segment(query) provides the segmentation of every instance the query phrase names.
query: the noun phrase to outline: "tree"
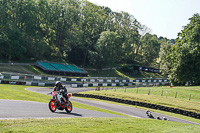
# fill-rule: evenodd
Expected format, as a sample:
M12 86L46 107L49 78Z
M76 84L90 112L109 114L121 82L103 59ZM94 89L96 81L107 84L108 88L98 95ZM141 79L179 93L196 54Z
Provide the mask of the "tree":
M166 38L165 40L164 38L160 40L161 45L160 49L159 56L160 69L164 71L165 74L168 74L170 69L170 65L171 65L169 60L167 59L169 59L168 56L170 55L169 51L170 53L170 49L172 45L172 44L171 42L166 40Z
M190 23L186 25L182 31L178 34L178 38L174 46L171 47L169 57L170 68L171 68L169 72L170 74L169 79L170 77L171 82L176 85L176 84L183 85L187 82L188 82L193 85L200 85L200 51L200 18L199 14L195 14L189 19Z
M95 66L96 68L100 69L104 66L108 65L113 66L117 59L116 57L117 57L119 53L117 52L120 48L120 44L119 42L120 38L116 32L113 32L108 30L101 33L100 37L95 45L95 51L91 51L89 52L91 65Z
M151 60L147 59L147 56L151 55L147 50L148 48L142 40L143 35L141 33L149 32L149 30L146 26L142 26L133 15L126 12L113 12L110 8L99 6L85 0L81 1L82 0L0 0L0 14L1 12L0 27L1 31L0 34L0 56L9 59L29 59L40 60L56 59L68 61L84 67L88 64L98 64L97 61L99 61L99 64L109 65L109 63L114 64L115 62L122 63L132 63L140 57L150 62ZM108 48L104 48L105 42L109 43ZM155 44L152 38L150 36L151 42ZM15 42L10 41L14 37ZM5 47L9 45L9 50ZM17 47L21 50L16 51ZM144 46L146 51L142 50ZM117 42L113 41L117 39ZM103 53L105 51L108 53Z
M142 62L145 64L143 65L147 65L147 66L151 64L149 63L152 63L156 58L157 60L160 48L160 43L159 43L156 35L152 35L148 33L144 35L141 40L142 46L142 57L143 55Z
M115 32L119 35L121 39L120 41L122 49L120 51L121 54L119 55L118 60L119 61L122 63L126 63L130 62L130 63L134 62L134 60L135 52L134 54L135 49L135 45L137 45L140 39L139 30L141 28L141 24L136 20L134 16L129 14L130 13L125 12L121 11L123 12L112 12L110 19L110 21L113 23L109 23L111 29L109 30Z
M9 60L14 59L23 59L23 57L26 51L25 44L25 42L20 31L17 29L9 29L5 35L5 33L1 34L0 35L1 36L0 41L1 55L8 58Z
M82 45L84 45L83 49L84 51L83 64L83 68L87 62L89 61L88 54L89 51L94 49L94 45L95 45L100 36L101 32L105 31L105 26L107 16L106 12L103 8L92 3L84 0L81 15L81 19L82 25L81 29L82 35Z
M80 4L79 0L65 0L59 1L61 0L57 0L53 1L49 1L49 10L48 14L47 23L48 24L47 26L45 22L43 25L49 30L48 40L50 45L53 50L52 56L67 59L68 53L70 50L70 46L74 44L76 44L76 32L78 32L77 25L79 25L80 17Z
M151 33L151 29L144 25L140 25L139 29L138 27L139 33L138 38L135 44L134 45L135 51L134 52L135 56L135 60L141 60L141 54L140 55L138 54L143 52L142 51L142 42L141 44L142 40L142 37L148 33L149 35Z

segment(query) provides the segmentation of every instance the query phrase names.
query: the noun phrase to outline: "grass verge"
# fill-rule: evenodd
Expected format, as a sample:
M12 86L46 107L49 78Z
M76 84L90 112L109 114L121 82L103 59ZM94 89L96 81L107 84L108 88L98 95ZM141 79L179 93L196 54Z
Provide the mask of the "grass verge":
M13 85L0 84L0 99L18 100L32 101L39 102L48 103L51 98L51 96L49 96L32 92L25 90L25 88L33 87L31 86ZM118 115L129 117L129 116L119 113L103 109L95 107L82 104L74 102L72 102L74 108L80 108L90 110L98 111L102 112L107 113Z
M85 132L89 133L110 132L114 133L121 132L152 132L156 133L165 132L170 132L168 133L174 132L189 133L187 132L194 133L198 133L200 130L200 126L196 125L185 124L173 122L166 121L152 120L147 119L125 118L78 118L80 119L74 118L66 118L64 119L33 119L11 120L0 120L0 132L31 132L35 133L46 132L52 133L57 132L69 132L78 133L82 132L85 133Z
M131 78L167 78L167 77L165 74L164 76L157 73L143 72L142 70L140 73L133 75L127 74L123 72L118 69L114 69L110 70L106 70L92 71L88 70L90 78L91 77L116 77Z
M167 115L178 118L193 122L198 123L200 124L200 120L198 119L197 119L190 117L174 113L164 111L160 110L152 109L144 107L137 106L135 105L131 105L120 103L110 101L97 99L91 98L77 97L78 98L84 99L97 101L104 102L106 103L119 105L124 106L135 108L146 110L148 110L152 112L155 112Z
M34 74L41 75L45 73L43 72L31 65L23 65L25 66L21 65L10 65L4 64L6 65L0 65L0 68L1 72L10 72L19 73L30 74Z
M121 89L104 90L98 91L94 91L80 92L84 94L89 94L100 95L105 96L118 98L128 100L143 102L155 104L162 105L170 107L177 108L189 111L200 113L200 87L176 87L172 88L160 87L147 87L143 88L138 88L138 94L137 92L137 88L133 88ZM177 93L180 95L176 96L180 98L177 98L173 97L173 92L175 96L175 92L179 92ZM189 94L192 94L193 98L189 101L187 96L189 96ZM160 95L162 91L162 90L167 93L163 94L163 96ZM151 90L151 93L148 95L149 90ZM160 91L160 93L155 92L157 91ZM153 92L154 90L155 94ZM172 95L169 94L171 93Z
M167 121L162 121L147 119L125 118L68 118L57 118L55 119L28 119L6 120L0 120L0 132L31 132L35 133L46 132L75 132L73 133L80 132L88 132L92 133L101 132L152 132L158 133L163 132L177 132L188 133L186 132L195 133L199 133L200 127L197 125L186 124ZM48 96L32 92L26 91L24 88L29 86L11 85L4 85L0 84L0 98L3 99L22 100L42 102L48 103L50 96ZM86 106L81 104L73 103L73 107L81 107L87 109L92 109L93 107Z

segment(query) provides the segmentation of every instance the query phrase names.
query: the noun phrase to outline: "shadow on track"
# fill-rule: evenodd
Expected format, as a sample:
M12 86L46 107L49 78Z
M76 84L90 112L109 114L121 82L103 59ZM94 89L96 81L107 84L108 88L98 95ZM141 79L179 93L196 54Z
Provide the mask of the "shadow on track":
M75 116L83 116L81 114L73 113L61 112L55 112L53 113L61 114L65 114Z

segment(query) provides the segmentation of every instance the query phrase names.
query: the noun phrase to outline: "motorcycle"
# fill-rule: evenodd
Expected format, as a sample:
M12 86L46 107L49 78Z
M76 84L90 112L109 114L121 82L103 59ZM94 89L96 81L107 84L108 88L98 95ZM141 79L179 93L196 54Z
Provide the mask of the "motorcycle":
M148 117L154 119L154 117L150 111L147 111L146 113Z
M52 99L50 99L49 104L49 108L51 112L55 112L57 108L59 110L63 110L65 109L67 113L70 113L72 110L72 104L70 100L68 99L72 96L71 95L70 93L67 94L67 98L65 98L62 96L62 92L56 91L54 91L50 93L52 95Z
M154 119L154 116L151 114L147 115L148 117Z

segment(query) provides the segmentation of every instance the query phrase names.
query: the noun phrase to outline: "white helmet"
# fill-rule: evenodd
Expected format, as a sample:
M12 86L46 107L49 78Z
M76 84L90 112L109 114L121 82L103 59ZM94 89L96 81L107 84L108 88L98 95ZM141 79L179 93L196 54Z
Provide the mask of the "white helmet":
M55 85L58 86L58 85L62 85L63 84L59 81L56 81Z

